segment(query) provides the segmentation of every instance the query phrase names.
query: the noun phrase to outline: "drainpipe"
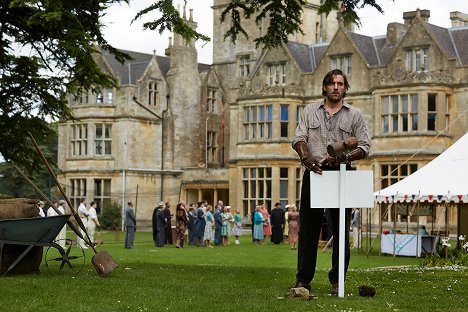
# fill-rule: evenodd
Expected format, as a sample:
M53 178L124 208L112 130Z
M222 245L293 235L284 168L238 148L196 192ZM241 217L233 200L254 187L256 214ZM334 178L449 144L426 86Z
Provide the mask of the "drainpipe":
M207 151L208 151L207 147L208 133L208 129L207 124L208 126L208 120L209 116L207 116L205 120L205 168L208 168L208 158Z
M168 110L170 97L169 92L166 96L166 109L162 111L161 126L161 176L160 197L160 201L163 201L164 184L164 117Z
M125 170L122 170L122 200L121 217L122 215L121 222L121 230L123 233L124 229L124 225L125 209L125 202L126 184L126 174Z

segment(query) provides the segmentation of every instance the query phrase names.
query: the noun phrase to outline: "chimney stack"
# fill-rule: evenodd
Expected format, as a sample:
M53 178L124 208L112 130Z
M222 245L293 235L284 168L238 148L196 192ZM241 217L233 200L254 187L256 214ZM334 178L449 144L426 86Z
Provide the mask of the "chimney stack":
M415 18L418 16L422 19L423 22L428 22L430 15L430 10L423 10L417 9L416 11L404 12L403 15L404 24L409 26L410 25L411 25Z
M450 16L451 22L452 27L456 27L467 26L468 24L468 15L460 12L458 11L453 11L455 12L450 12Z

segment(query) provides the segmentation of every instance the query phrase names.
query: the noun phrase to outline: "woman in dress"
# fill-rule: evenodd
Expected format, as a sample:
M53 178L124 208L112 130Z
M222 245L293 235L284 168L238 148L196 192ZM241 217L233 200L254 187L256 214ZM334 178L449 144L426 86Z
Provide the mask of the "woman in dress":
M229 206L225 206L224 208L223 206L222 221L222 226L221 231L222 241L223 245L228 245L229 243L229 238L231 231L231 222L233 221L233 217L230 211L231 207Z
M254 229L253 236L255 243L259 244L263 244L264 236L263 229L264 231L263 223L264 225L264 219L263 214L259 211L261 210L261 206L257 206L254 215L253 223Z
M285 221L286 223L284 227L284 231L283 233L285 242L286 241L288 241L289 228L288 221L288 214L290 205L289 204L285 206L286 211L285 212Z
M186 211L185 204L181 202L177 204L176 209L176 229L177 233L176 248L183 248L184 246L185 232L188 221L187 213Z
M204 237L204 233L206 225L205 218L205 211L202 205L202 202L198 202L196 207L194 211L195 219L195 224L194 235L197 248L203 245Z
M296 244L297 244L298 236L299 214L299 212L297 212L297 209L295 204L291 204L290 206L289 204L288 221L289 231L288 235L291 249L297 249Z
M236 212L233 218L233 223L234 221L233 228L233 233L235 237L235 244L240 244L239 238L242 234L242 217L241 217L239 209L236 209Z
M204 218L206 223L205 227L204 236L205 243L207 248L214 248L211 244L211 240L213 240L214 236L213 227L214 225L213 220L214 222L214 217L212 213L211 214L212 206L207 204L205 216Z
M272 230L270 222L270 216L267 209L266 209L264 204L262 204L261 207L260 212L262 213L264 220L263 227L263 231L264 239L271 237L272 233Z

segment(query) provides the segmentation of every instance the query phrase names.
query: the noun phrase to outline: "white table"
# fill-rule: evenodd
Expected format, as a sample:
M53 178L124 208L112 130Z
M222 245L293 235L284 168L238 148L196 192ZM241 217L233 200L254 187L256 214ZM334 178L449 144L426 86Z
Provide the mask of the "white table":
M381 253L393 254L403 256L415 256L420 257L422 253L429 254L436 254L436 248L438 240L438 236L428 235L420 236L413 234L382 234L381 239Z

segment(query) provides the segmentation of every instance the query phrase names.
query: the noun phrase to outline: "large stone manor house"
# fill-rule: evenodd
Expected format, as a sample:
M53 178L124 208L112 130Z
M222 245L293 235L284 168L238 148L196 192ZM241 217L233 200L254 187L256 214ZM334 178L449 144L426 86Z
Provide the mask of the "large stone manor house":
M347 94L347 101L364 112L371 140L371 153L367 159L356 162L358 169L374 170L375 191L383 188L414 172L445 150L468 130L468 87L468 15L458 12L450 12L452 27L444 28L431 24L428 9L402 13L402 22L388 24L387 33L376 37L361 35L342 25L336 11L327 17L316 14L320 0L311 0L304 10L303 29L306 34L292 37L288 43L276 49L259 49L249 40L241 38L235 44L223 40L226 24L219 25L217 21L228 0L214 0L213 10L215 25L213 35L213 64L199 64L194 44L174 35L164 56L126 51L134 60L121 64L105 51L96 57L102 69L118 79L119 88L103 90L70 100L69 104L79 121L61 121L59 128L59 158L60 178L76 205L81 197L96 200L102 210L110 201L125 205L128 200L137 201L137 218L142 226L150 224L152 211L157 201L171 201L173 210L178 201L191 203L206 199L212 204L222 200L247 217L258 201L264 201L269 209L278 201L284 204L299 202L302 169L291 143L300 114L306 104L322 99L321 83L326 72L333 68L340 68L348 75L351 87ZM251 34L261 33L263 28L249 22L246 27ZM191 11L182 15L194 27L198 26ZM404 221L405 216L399 216L399 221Z

